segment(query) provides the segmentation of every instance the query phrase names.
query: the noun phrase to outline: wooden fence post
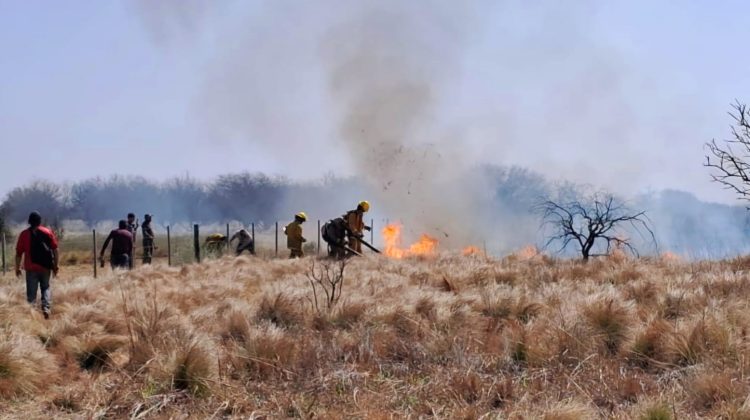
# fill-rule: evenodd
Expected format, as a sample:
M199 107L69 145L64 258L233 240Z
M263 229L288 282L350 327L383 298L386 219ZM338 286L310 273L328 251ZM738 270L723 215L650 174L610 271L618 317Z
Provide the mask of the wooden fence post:
M251 224L251 233L253 244L253 250L252 254L255 255L255 251L257 246L255 235L255 224L253 221Z
M195 261L199 263L201 262L200 251L199 230L199 226L198 224L194 224L193 228L194 238L194 247Z
M226 246L227 252L230 248L229 242L230 236L230 225L228 222L226 225Z
M320 254L321 244L321 222L319 219L317 222L317 239L318 237L317 244L317 252L318 256Z
M370 244L374 246L375 246L374 241L374 219L371 219L371 223L370 228L371 228L370 233Z
M98 263L97 258L97 250L96 235L96 231L94 228L92 231L92 238L93 250L92 248L93 256L93 267L94 279L98 278L97 277L97 267Z
M6 237L5 233L2 233L2 271L3 275L5 275L7 270L6 259Z
M275 256L278 257L278 253L279 243L278 244L279 238L279 224L280 223L276 222L275 227Z
M167 242L168 262L168 266L172 266L171 245L171 236L170 227L168 224L167 229Z

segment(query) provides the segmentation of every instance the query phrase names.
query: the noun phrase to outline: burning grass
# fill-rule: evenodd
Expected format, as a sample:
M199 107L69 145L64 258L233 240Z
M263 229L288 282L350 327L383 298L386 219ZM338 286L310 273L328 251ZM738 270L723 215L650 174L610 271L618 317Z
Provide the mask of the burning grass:
M402 259L376 258L354 259L347 265L341 300L325 310L315 307L308 277L313 260L224 259L179 268L149 267L102 278L76 277L55 282L53 317L47 321L24 303L22 283L10 282L0 284L0 412L9 417L116 417L166 418L187 415L195 417L408 418L628 418L661 419L702 417L743 418L748 414L745 398L750 387L745 371L750 337L747 276L736 261L690 263L672 259L605 259L582 263L549 259L530 248L499 261L480 254L404 255Z

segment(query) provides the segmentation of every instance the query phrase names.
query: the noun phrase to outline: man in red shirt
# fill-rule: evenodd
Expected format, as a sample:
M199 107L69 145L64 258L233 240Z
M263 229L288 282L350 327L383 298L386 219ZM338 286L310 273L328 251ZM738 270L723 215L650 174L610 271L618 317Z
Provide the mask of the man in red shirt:
M45 318L49 318L51 307L51 295L50 284L51 272L57 277L59 257L58 250L58 241L53 232L49 229L41 225L42 218L38 212L32 212L28 219L29 228L21 232L17 242L15 264L17 277L21 277L21 261L23 257L26 280L27 301L34 306L36 301L37 289L41 289L41 300L42 310Z
M134 242L133 235L128 228L128 223L124 220L119 220L118 229L112 230L103 245L100 254L100 258L103 267L105 252L111 240L112 243L110 261L112 268L132 269L132 262Z

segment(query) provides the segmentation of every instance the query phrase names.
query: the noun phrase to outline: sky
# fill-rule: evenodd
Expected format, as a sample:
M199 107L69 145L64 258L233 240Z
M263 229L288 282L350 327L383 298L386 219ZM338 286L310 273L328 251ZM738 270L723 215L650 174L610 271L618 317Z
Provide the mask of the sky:
M204 179L228 172L259 171L301 180L316 179L328 174L363 175L363 159L349 142L345 116L358 111L351 95L339 93L341 79L349 89L368 76L365 68L346 80L346 66L333 59L359 31L369 30L386 42L414 41L407 51L423 73L429 78L430 107L409 142L430 145L467 165L488 163L529 167L548 177L588 183L628 195L671 188L688 191L707 201L734 202L734 197L710 181L703 143L728 138L730 103L750 100L749 57L744 53L750 2L556 1L379 2L369 1L154 0L45 2L0 0L0 194L37 178L65 181L115 174L141 175L158 180L185 174ZM405 38L389 34L389 22L404 15L410 31ZM354 24L382 18L383 25Z

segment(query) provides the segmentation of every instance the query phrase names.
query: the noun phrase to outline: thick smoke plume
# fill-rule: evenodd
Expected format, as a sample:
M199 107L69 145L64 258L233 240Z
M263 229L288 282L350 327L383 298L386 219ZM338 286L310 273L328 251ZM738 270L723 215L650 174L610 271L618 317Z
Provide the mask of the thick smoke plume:
M303 210L322 220L338 216L364 198L373 202L372 218L403 221L410 239L424 232L437 237L447 246L461 246L486 240L500 250L530 242L538 231L538 221L529 208L548 191L537 178L599 184L617 194L636 197L648 187L679 185L688 188L704 179L693 153L678 156L675 173L667 173L660 161L665 156L675 157L671 145L661 138L696 138L696 113L690 108L675 109L680 87L662 83L655 85L649 68L628 65L635 58L605 29L617 23L599 3L444 1L293 1L289 0L215 3L191 0L171 10L171 2L141 1L137 11L162 48L191 38L206 58L192 109L205 138L222 151L236 144L251 145L248 172L278 172L296 181L319 178L326 170L358 181L346 188L305 190L298 187L273 196L281 216ZM678 226L671 212L657 214L662 225ZM735 214L722 219L728 227L736 223ZM181 29L192 33L187 36L174 36ZM481 166L489 163L489 175ZM682 236L672 242L684 244Z
M463 39L472 19L463 7L453 2L436 2L429 7L419 6L415 3L386 1L359 8L352 16L329 30L323 39L321 53L326 71L329 91L337 107L340 138L352 161L359 177L368 183L375 205L384 207L383 212L405 223L407 230L416 233L441 234L441 240L451 238L451 242L468 240L472 226L474 201L473 192L458 185L461 176L467 169L462 154L450 148L461 139L449 139L436 123L450 77L461 69Z

